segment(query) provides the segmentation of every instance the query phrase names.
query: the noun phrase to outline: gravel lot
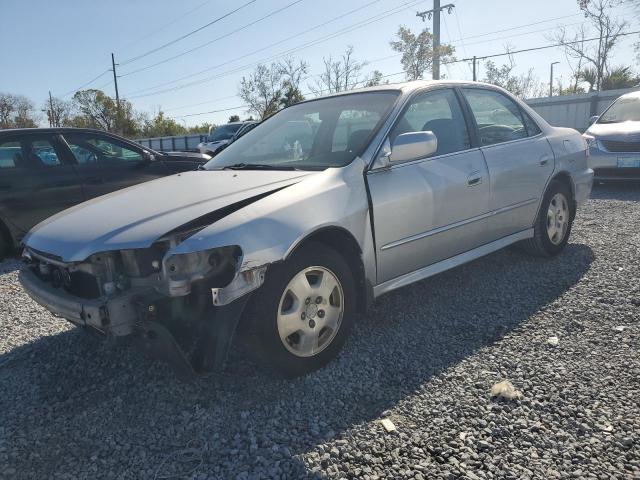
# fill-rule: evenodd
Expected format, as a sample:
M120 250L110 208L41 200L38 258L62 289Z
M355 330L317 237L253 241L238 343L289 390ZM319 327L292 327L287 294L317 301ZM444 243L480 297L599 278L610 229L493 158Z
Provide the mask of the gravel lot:
M579 212L570 244L564 254L551 260L536 260L509 249L378 299L373 310L360 320L340 359L318 373L291 381L279 377L235 353L225 374L206 376L191 384L178 383L164 365L148 360L134 349L106 344L51 316L25 296L16 280L17 261L0 262L0 477L5 478L370 478L640 478L640 186L610 186L594 189L593 199ZM513 401L491 399L491 386L506 378L523 396ZM379 421L386 416L398 429L388 434ZM547 342L553 335L559 338L556 347Z

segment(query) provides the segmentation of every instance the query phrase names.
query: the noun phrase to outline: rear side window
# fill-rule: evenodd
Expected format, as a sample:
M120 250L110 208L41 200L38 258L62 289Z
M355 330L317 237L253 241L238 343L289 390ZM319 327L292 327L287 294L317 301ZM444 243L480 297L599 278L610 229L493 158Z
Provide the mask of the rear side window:
M23 163L22 147L19 141L0 141L0 169L15 168L22 165Z
M51 140L47 139L35 139L30 142L30 150L31 160L45 166L57 166L62 164L61 160Z
M481 145L486 146L520 139L528 136L520 109L515 102L498 92L481 89L462 89L477 123Z

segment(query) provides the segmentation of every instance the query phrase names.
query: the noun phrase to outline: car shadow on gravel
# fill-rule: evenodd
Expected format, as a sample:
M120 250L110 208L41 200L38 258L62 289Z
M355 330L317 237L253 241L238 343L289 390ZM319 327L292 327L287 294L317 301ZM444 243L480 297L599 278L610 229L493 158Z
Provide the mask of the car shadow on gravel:
M117 474L152 479L154 474L177 475L186 470L226 479L242 471L267 476L301 477L309 473L298 454L307 453L323 443L347 435L350 428L375 419L436 379L438 374L513 331L573 287L589 269L595 257L589 246L570 243L563 254L551 259L532 258L510 248L384 296L358 322L340 357L322 370L302 378L286 380L235 351L224 374L210 374L188 384L178 382L165 365L147 359L129 346L110 346L75 329L41 339L0 356L0 423L9 439L29 445L24 455L10 458L11 465L45 475L66 469L68 452L72 450L74 463L90 472L100 458L101 468Z
M631 201L640 201L640 181L628 181L630 182L601 183L603 184L594 183L590 199L610 200Z

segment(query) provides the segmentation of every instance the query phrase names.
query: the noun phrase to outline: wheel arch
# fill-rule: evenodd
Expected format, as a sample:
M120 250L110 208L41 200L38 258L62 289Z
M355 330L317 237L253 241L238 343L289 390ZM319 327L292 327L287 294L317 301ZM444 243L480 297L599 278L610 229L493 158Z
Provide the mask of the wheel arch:
M571 219L575 218L577 208L575 196L575 186L572 178L569 172L563 170L558 172L550 179L549 184L553 181L558 181L566 185L570 189L571 195Z
M0 237L6 242L7 252L0 252L0 255L9 253L16 248L16 242L9 228L2 218L0 218Z
M362 249L353 235L347 229L337 226L327 226L310 233L302 239L290 250L285 258L285 261L296 252L313 243L320 243L329 247L336 251L348 264L353 274L356 286L358 311L362 312L366 310L373 297L373 290L366 280L365 269L362 254Z

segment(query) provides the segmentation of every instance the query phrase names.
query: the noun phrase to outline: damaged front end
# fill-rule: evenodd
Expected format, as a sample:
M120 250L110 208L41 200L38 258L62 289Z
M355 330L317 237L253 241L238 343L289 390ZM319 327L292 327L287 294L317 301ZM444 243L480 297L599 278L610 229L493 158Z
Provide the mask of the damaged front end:
M23 255L26 265L20 273L20 280L25 289L34 300L55 314L77 325L94 329L110 337L133 336L143 349L167 361L173 367L180 378L189 379L195 371L218 370L222 368L236 327L250 293L261 286L267 266L241 271L242 251L239 246L229 246L182 254L171 254L172 249L195 232L184 232L159 239L149 248L96 253L81 262L64 262L58 257L27 247Z

